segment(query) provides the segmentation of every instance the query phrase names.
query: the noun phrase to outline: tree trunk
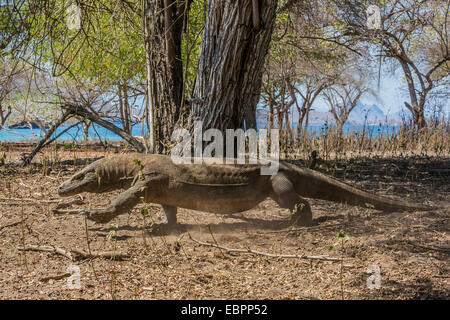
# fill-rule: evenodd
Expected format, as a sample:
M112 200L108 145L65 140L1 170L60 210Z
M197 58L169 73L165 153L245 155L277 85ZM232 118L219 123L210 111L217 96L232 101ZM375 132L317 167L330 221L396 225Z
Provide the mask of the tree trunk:
M124 120L125 124L124 129L128 134L131 134L131 126L130 122L131 118L129 105L128 98L127 90L127 86L126 84L122 86L123 100L124 114L125 118Z
M171 144L170 140L172 132L181 116L183 84L182 62L181 55L181 36L183 29L183 24L188 7L185 1L165 0L152 1L146 0L147 5L146 14L146 19L144 24L146 39L147 73L149 105L149 115L152 119L153 125L152 132L154 136L154 152L159 153L166 153L170 150Z
M281 108L278 104L276 107L277 111L277 128L280 132L281 134L284 130L283 129L283 119L284 121L283 115L282 106Z
M123 130L125 130L126 127L125 122L124 108L123 101L121 86L122 85L118 85L117 87L118 93L119 103L119 107L120 119Z
M303 106L302 108L297 107L297 109L299 117L297 125L297 141L299 141L301 140L303 136L302 131L303 133L303 123L305 116L304 110Z
M407 108L412 114L414 123L417 127L419 129L425 128L427 126L424 114L424 107L417 106L415 107L411 106L409 103L405 102L404 103Z
M10 116L12 111L10 106L8 106L8 111L5 113L2 106L0 104L0 129L2 129L8 117Z
M269 103L269 112L268 129L270 130L274 128L274 106L272 100L270 100Z
M149 148L148 153L155 153L155 133L154 110L153 99L150 98L153 92L152 87L152 83L151 79L152 75L151 48L151 39L150 37L151 33L150 24L151 20L150 15L151 15L151 11L149 7L149 1L146 1L143 7L142 18L143 16L143 31L144 43L146 62L146 86L145 90L146 94L146 100L145 117L146 123L149 133Z
M87 143L89 139L89 129L91 125L91 122L87 120L86 120L82 122L83 134L83 141Z
M285 116L286 130L286 140L287 144L290 144L292 141L292 131L290 123L289 114L289 109L286 109L284 116Z
M309 118L309 114L311 110L311 104L309 104L307 108L306 114L305 117L305 127L303 133L303 137L306 139L308 139L308 134Z
M249 0L233 1L209 0L207 10L207 17L199 62L199 68L196 80L191 108L192 112L191 122L195 120L202 120L204 129L215 128L223 131L229 128L242 128L245 119L247 123L247 128L256 127L256 106L260 95L262 76L262 69L272 33L275 17L276 1L266 0L259 1L258 10L253 9L256 2ZM259 10L259 19L254 19L255 12ZM258 26L253 24L258 20Z
M256 104L254 111L253 108L247 108L245 111L245 121L246 129L257 129L256 109L256 108Z
M412 114L414 122L418 129L422 129L422 128L426 127L426 123L424 115L425 99L427 92L426 88L422 88L423 90L421 98L419 103L417 96L414 79L411 71L407 63L399 58L398 59L404 72L407 83L410 99L411 104L405 102L405 105Z
M176 106L181 106L183 93L183 68L181 56L181 39L183 28L183 13L185 9L186 1L168 0L164 0L164 23L166 46L166 62L168 71L168 79L170 84L173 85L173 98Z
M344 135L343 132L343 127L346 121L344 120L339 120L341 121L337 122L336 127L337 125L337 130L338 136L341 140L342 139Z

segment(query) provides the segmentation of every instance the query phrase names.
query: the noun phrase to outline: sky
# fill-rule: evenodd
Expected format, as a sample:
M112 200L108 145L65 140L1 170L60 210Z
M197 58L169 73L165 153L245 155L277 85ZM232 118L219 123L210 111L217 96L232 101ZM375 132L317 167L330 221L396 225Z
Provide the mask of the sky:
M405 108L404 105L404 101L409 101L409 99L406 95L406 86L402 79L400 75L390 76L392 75L382 75L381 78L379 91L378 88L378 83L379 82L375 81L374 86L374 90L377 95L376 97L367 95L362 98L361 102L368 105L376 104L383 110L385 114L398 112Z
M406 83L403 79L402 70L397 70L393 73L382 72L380 82L380 88L378 91L378 79L374 79L373 88L377 96L366 95L361 98L361 102L367 105L371 105L375 104L382 109L385 114L390 114L404 110L408 113L404 105L404 101L409 102L409 95L407 91ZM328 107L324 99L320 99L314 107L318 111L328 111ZM450 101L448 101L444 110L447 115L450 111Z
M373 88L377 96L365 95L361 98L361 102L367 105L371 105L375 104L386 113L392 113L400 111L404 108L404 101L410 100L405 95L405 86L400 75L381 74L380 87L378 91L378 80L374 81ZM328 111L328 106L322 97L315 105L315 109L318 111Z

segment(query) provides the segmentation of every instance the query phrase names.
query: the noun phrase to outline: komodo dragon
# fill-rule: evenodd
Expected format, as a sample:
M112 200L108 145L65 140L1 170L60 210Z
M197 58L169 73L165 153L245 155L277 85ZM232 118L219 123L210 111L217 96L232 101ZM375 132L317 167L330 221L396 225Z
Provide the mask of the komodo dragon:
M108 222L118 215L128 212L144 198L146 202L161 204L166 215L166 224L174 226L177 222L177 207L223 214L229 214L241 212L251 209L270 196L280 207L290 209L293 214L292 219L302 225L309 225L312 221L311 205L302 197L326 200L364 207L371 205L374 209L386 211L421 211L430 210L434 208L392 199L368 193L309 169L301 168L287 162L280 161L278 172L272 176L259 174L262 165L256 164L237 165L227 164L216 165L198 164L175 165L169 156L157 155L128 154L114 156L97 160L80 171L59 186L59 196L69 196L84 192L101 193L123 188L127 189L113 200L107 208L91 209L85 211L89 219L101 223Z

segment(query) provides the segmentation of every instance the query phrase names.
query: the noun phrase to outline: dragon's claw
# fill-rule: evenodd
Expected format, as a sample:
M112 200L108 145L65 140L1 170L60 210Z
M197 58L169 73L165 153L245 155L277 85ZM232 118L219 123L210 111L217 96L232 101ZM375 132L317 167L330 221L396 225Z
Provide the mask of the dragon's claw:
M112 216L111 218L109 215L102 212L99 212L95 210L90 210L92 211L85 211L85 212L87 219L91 220L98 223L106 223L112 220Z

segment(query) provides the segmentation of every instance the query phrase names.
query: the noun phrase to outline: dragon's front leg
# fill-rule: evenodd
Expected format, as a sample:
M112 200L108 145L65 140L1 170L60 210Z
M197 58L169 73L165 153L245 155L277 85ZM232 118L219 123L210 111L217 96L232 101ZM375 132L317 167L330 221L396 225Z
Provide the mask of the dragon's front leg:
M112 201L108 207L104 208L93 209L85 210L88 219L100 223L106 223L110 221L117 216L127 212L137 205L145 193L145 190L147 187L145 182L139 182L123 192L116 198Z

